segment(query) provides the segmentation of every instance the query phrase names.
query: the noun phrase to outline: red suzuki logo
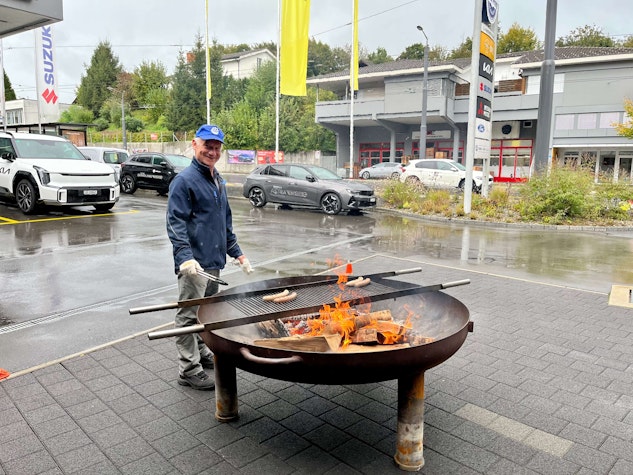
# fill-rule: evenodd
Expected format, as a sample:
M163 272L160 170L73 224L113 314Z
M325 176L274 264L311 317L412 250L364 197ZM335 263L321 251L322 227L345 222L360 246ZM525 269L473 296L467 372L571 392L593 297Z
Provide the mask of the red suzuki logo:
M54 105L58 99L58 97L53 89L48 90L48 88L43 91L42 96L46 102L50 104L52 102Z

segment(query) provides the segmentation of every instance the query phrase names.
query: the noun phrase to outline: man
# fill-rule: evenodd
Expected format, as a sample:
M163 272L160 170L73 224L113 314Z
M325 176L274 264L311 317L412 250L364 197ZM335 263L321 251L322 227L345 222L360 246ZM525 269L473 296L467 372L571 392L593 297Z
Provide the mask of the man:
M167 212L167 234L173 246L175 271L178 276L179 301L210 296L218 291L218 284L199 275L200 270L217 277L225 265L227 253L248 275L252 272L252 267L240 248L232 228L232 214L227 198L225 182L215 167L221 155L225 135L219 127L207 124L199 128L192 142L194 155L191 165L177 175L170 184ZM178 384L201 390L210 390L214 388L214 382L202 367L213 368L213 355L197 333L176 337L176 344L179 355L179 373ZM197 307L187 307L176 310L175 327L186 327L197 323Z

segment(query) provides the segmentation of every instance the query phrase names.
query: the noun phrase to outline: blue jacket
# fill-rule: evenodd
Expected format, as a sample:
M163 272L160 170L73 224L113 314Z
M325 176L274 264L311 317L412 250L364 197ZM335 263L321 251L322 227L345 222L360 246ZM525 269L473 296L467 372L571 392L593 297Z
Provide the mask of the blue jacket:
M168 236L173 246L175 272L178 273L180 265L187 260L194 259L205 269L223 269L226 263L226 254L234 258L239 257L242 253L232 228L232 214L228 201L224 179L215 170L215 174L219 187L215 184L208 167L200 163L194 158L191 164L176 176L171 182L169 192L166 221Z

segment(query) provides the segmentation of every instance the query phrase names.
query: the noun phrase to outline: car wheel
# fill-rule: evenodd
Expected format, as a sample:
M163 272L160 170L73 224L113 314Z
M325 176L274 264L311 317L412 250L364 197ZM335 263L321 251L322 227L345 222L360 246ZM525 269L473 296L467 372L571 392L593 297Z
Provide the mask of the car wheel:
M334 215L338 214L341 210L342 206L340 197L335 193L327 193L322 197L321 202L321 208L324 213L330 215Z
M104 212L108 211L112 209L115 203L107 203L109 204L104 204L94 205L96 211L99 212Z
M248 194L248 198L251 205L257 208L265 206L266 202L267 202L264 190L258 187L254 187L250 189Z
M361 174L361 178L364 179L369 179L370 177L370 173L366 171Z
M394 172L393 174L392 172L391 178L395 180L399 179L400 175L398 172Z
M18 182L15 192L16 202L23 214L32 214L38 209L37 202L39 198L39 193L37 187L30 180L25 178Z
M124 174L120 180L120 185L121 191L128 194L132 194L136 191L137 187L136 181L135 181L134 177L128 174Z
M419 178L417 176L411 175L406 178L406 182L414 185L420 182Z
M465 179L461 179L458 185L458 188L462 191L464 190L465 184Z

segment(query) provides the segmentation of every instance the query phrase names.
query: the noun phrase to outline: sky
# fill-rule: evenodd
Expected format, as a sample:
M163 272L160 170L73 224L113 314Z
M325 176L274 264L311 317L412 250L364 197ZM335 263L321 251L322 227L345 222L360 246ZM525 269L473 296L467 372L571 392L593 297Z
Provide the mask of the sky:
M144 61L161 61L169 74L173 73L179 53L191 47L197 34L205 38L205 0L63 0L63 21L53 24L58 91L62 103L71 103L96 47L101 41L108 41L125 70L131 72ZM382 46L394 59L411 44L424 42L424 36L415 26L422 25L430 47L440 45L450 50L456 47L473 33L474 0L391 0L359 0L359 40L361 47L371 53ZM277 41L278 0L208 0L209 41L215 40L224 45ZM633 34L633 2L629 0L557 0L556 37L565 36L578 27L592 25L602 29L603 33L620 40ZM310 37L334 47L350 45L351 37L352 0L311 0ZM35 98L34 32L30 31L2 39L4 67L18 98ZM540 40L544 41L547 0L498 0L500 27L506 31L515 21L523 28L532 28Z

